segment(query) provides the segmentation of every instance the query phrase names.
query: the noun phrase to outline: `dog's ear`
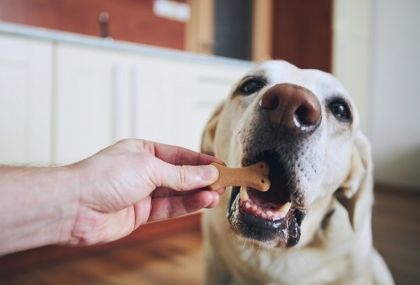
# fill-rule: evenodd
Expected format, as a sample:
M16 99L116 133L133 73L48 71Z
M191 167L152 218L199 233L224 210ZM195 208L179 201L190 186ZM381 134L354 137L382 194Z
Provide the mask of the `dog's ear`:
M214 139L217 127L219 120L220 114L223 108L224 104L224 102L222 102L216 109L210 118L206 125L202 135L201 146L200 148L202 153L203 153L214 156Z
M351 161L351 167L348 176L344 182L336 192L335 194L338 200L346 209L348 213L352 227L356 231L362 227L363 222L371 210L371 207L373 203L373 166L371 156L370 144L366 136L359 131L355 140Z

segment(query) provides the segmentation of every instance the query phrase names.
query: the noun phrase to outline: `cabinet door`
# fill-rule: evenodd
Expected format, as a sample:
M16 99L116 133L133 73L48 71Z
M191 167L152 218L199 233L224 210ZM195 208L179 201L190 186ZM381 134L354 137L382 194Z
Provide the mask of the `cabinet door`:
M54 135L55 149L53 153L54 163L71 163L85 158L108 146L126 135L116 125L126 125L129 129L129 122L124 121L125 116L121 106L125 106L124 98L129 92L124 88L128 88L127 78L124 74L125 70L121 65L121 55L114 52L92 48L73 46L60 43L57 48L56 90Z
M133 120L134 136L159 142L181 146L198 151L202 132L207 121L215 109L228 95L232 87L251 66L233 66L226 64L212 63L154 57L138 57L131 57L130 62L134 68L133 87Z
M171 112L171 103L168 99L173 94L174 70L171 59L154 56L150 56L135 55L131 54L126 56L126 68L131 74L130 78L131 96L131 117L132 137L145 139L168 144L172 144L172 137L170 129L172 117Z
M70 163L87 157L122 138L133 137L186 147L198 151L204 125L218 104L227 97L232 86L251 66L238 67L225 64L197 62L181 59L150 55L127 54L60 44L57 50L57 84L54 133L55 150L53 158L56 163Z
M231 90L236 83L250 68L250 66L243 67L237 66L231 66L226 64L189 62L179 67L174 77L174 91L167 100L170 102L171 112L170 129L174 144L183 146L198 151L200 147L201 138L205 125L216 108L223 101L227 99Z
M30 163L45 164L50 162L50 151L51 131L50 127L51 95L52 46L51 42L38 41L9 36L1 35L0 40L0 152L0 164L26 164Z

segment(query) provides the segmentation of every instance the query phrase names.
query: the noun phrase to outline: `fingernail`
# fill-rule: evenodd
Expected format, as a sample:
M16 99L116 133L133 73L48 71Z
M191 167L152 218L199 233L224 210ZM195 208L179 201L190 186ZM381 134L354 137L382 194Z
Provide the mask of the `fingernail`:
M207 165L205 166L199 166L198 170L201 180L206 181L212 182L216 180L218 176L218 171L216 167L211 165Z

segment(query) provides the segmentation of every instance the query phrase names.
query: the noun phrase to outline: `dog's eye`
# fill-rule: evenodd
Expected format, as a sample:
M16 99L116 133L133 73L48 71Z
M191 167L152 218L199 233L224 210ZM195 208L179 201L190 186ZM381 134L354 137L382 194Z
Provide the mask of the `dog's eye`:
M252 94L258 91L263 88L266 84L262 80L254 78L246 80L241 86L240 86L238 90L241 94L248 95Z
M340 120L345 121L350 121L351 119L350 111L348 106L346 103L342 102L334 102L330 104L329 103L329 108L335 117Z

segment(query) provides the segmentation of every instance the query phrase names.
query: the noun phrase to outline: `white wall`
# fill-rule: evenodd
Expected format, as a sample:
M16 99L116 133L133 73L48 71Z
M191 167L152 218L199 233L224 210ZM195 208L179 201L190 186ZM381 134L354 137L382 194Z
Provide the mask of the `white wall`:
M371 26L372 4L373 0L334 0L333 23L333 60L332 73L336 76L349 92L357 105L360 115L360 124L363 132L367 134L369 122L369 80L370 62L371 40Z
M420 10L420 0L334 0L333 45L333 73L344 85L356 102L361 116L361 128L368 136L372 143L373 158L375 166L375 178L377 182L412 188L420 190L420 95L417 87L420 82L419 70L420 64L420 18L418 14Z
M373 156L375 165L375 177L377 181L416 188L420 190L420 93L419 89L420 83L420 20L420 0L375 0L373 7L372 33L371 70L370 82L371 86L370 119L369 133L372 141Z

